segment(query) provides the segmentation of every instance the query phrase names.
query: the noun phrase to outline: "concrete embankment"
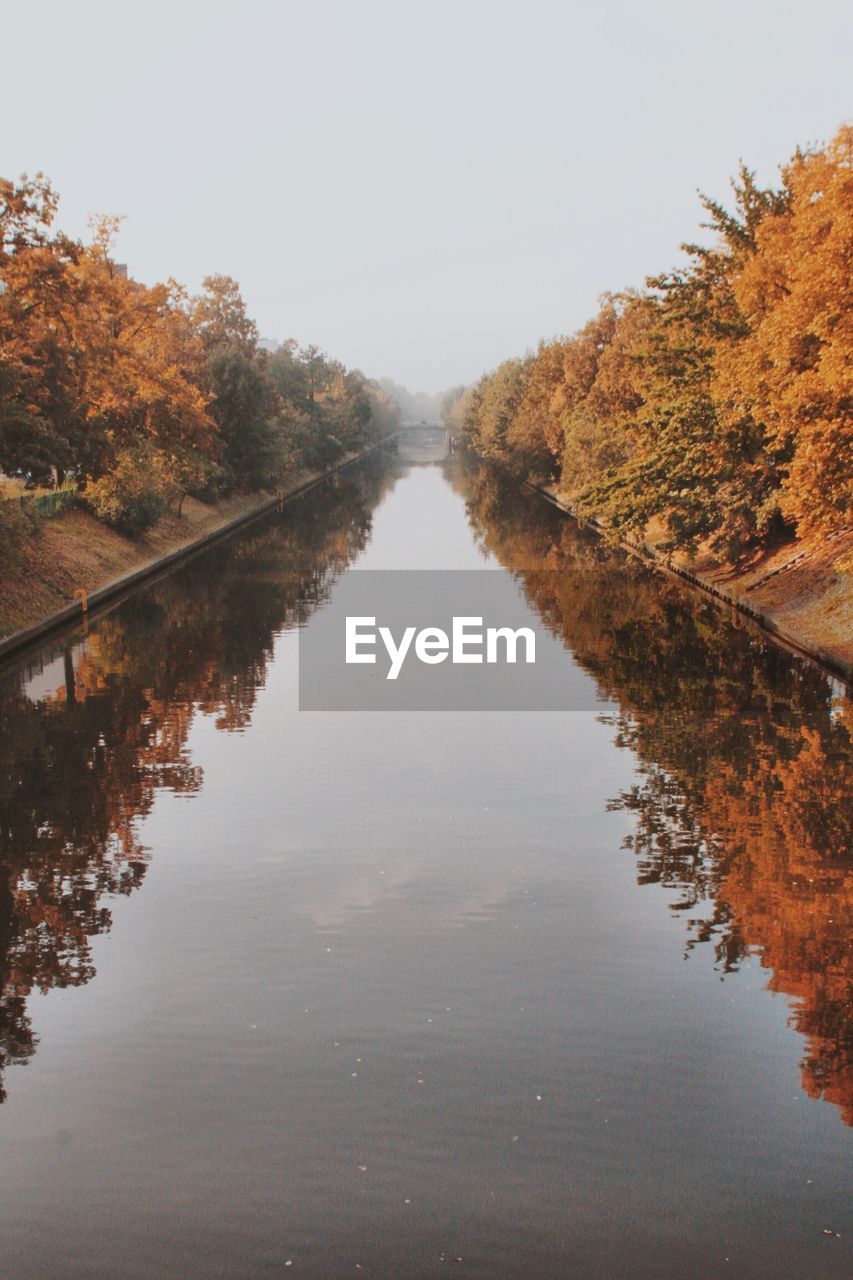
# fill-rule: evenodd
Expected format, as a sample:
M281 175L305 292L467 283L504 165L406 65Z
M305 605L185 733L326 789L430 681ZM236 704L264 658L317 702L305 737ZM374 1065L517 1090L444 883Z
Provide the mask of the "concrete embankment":
M271 511L284 502L302 496L330 476L345 470L396 438L392 435L364 450L344 457L338 464L321 473L295 475L276 492L236 496L211 506L187 498L180 519L172 513L146 534L136 538L126 537L111 529L80 508L71 509L55 519L43 522L16 563L4 565L0 583L0 661L22 652L51 633L80 620L85 609L90 612Z
M847 683L853 682L853 573L838 566L853 557L853 527L826 538L812 541L796 540L757 555L744 566L722 564L709 555L671 556L659 550L651 539L644 542L622 540L619 545L657 571L674 576L707 594L740 621L749 621L789 649L816 662ZM527 487L573 518L577 518L570 504L550 488L523 481ZM583 522L605 537L605 530L595 518L585 517Z

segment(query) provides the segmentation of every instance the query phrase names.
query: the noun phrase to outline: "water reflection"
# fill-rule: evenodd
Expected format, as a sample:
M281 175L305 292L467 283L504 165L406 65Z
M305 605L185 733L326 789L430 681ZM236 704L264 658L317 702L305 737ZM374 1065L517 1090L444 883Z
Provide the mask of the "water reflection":
M286 511L272 530L268 521L252 533L214 549L97 620L85 638L78 637L44 654L36 667L0 677L0 1101L5 1097L2 1074L9 1064L26 1062L38 1044L27 1009L30 992L87 983L94 975L90 939L110 929L109 896L131 893L144 879L148 857L135 832L161 788L188 795L202 786L202 772L190 759L186 740L195 716L211 716L219 730L241 731L249 722L277 632L300 625L327 596L332 581L363 548L370 535L372 512L395 473L386 459L337 478Z
M636 757L636 781L611 802L634 816L633 849L640 883L665 886L673 910L684 917L686 951L711 949L723 977L754 951L769 972L769 987L792 1001L792 1022L805 1040L801 1080L807 1093L832 1103L853 1123L853 1048L849 1022L851 869L851 704L821 673L766 644L752 632L727 626L713 607L607 549L602 543L494 471L455 458L446 465L447 479L464 498L474 536L516 576L532 605L619 710L613 721L616 744ZM144 879L148 858L136 832L161 788L189 796L203 784L186 744L195 717L210 716L219 730L242 732L250 720L278 632L303 623L369 540L373 510L397 474L385 458L295 506L277 523L219 547L96 621L88 635L48 652L43 668L0 679L0 967L0 1068L27 1060L37 1044L27 1005L32 990L86 983L92 976L91 939L110 928L109 897L132 892ZM325 930L374 899L378 885L356 871L310 918ZM468 922L485 911L482 898L461 896L455 916ZM398 859L381 891L392 894L408 875L405 859Z
M671 891L670 909L684 915L688 951L700 943L710 943L721 974L734 970L748 953L756 951L769 974L769 988L792 1001L792 1023L805 1038L801 1083L808 1094L839 1106L847 1124L853 1124L853 1044L850 946L853 899L853 704L842 686L764 641L755 630L726 624L716 607L639 565L620 565L602 543L493 469L457 460L448 475L465 498L474 535L522 582L527 598L620 710L614 720L615 742L637 756L637 782L612 803L636 816L631 839L640 884L659 884Z

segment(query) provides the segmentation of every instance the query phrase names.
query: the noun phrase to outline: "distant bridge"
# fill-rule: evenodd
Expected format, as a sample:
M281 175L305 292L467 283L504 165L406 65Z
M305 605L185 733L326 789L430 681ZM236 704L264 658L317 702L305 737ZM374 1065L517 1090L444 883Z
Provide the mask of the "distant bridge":
M440 423L405 423L400 429L397 439L399 456L402 461L414 464L423 464L441 462L450 456L453 448L451 435L449 429Z

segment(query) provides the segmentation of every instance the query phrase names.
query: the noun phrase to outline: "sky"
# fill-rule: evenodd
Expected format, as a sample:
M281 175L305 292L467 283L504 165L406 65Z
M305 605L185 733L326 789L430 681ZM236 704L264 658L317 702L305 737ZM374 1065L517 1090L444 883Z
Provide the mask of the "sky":
M678 262L680 243L700 236L697 189L723 198L741 157L768 182L797 146L826 141L851 114L853 6L832 0L442 0L265 0L122 3L85 0L23 4L0 0L4 108L0 125L0 175L46 172L61 195L59 226L84 237L91 212L124 216L116 257L146 284L172 276L196 291L207 273L236 277L263 336L317 344L347 364L427 392L474 380L486 368L586 322L602 292L635 285Z

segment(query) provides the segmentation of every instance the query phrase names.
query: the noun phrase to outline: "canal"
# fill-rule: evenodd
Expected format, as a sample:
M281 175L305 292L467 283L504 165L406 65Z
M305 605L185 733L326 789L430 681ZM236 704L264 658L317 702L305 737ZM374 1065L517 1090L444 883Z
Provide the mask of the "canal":
M486 465L428 451L411 458L379 455L133 595L0 676L0 967L0 1232L3 1276L20 1280L265 1280L276 1276L471 1277L508 1280L840 1277L851 1269L848 1183L853 1096L850 1026L851 706L837 682L729 619L689 590L637 566ZM451 569L507 573L588 685L597 709L571 712L299 712L298 653L344 574L360 570Z

